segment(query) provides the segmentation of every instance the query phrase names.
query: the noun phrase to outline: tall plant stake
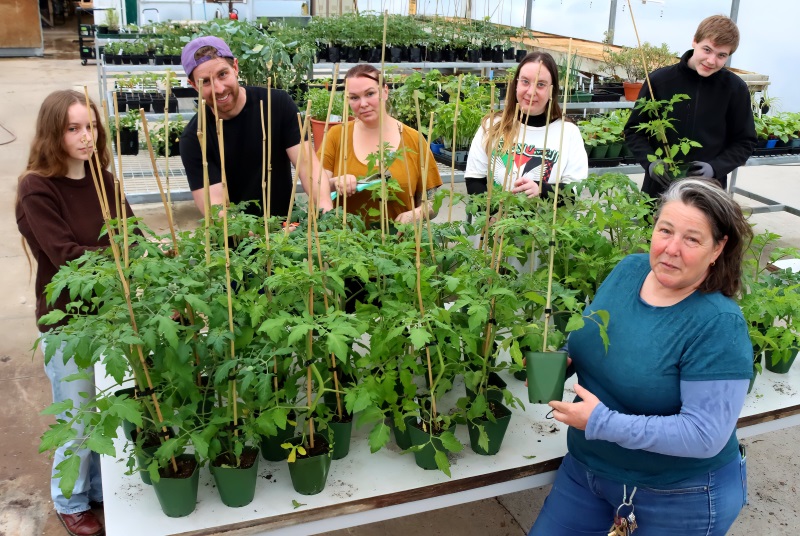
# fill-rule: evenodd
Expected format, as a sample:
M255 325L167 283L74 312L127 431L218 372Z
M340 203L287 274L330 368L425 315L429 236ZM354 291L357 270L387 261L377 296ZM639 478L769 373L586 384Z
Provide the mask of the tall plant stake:
M164 208L167 218L173 243L173 248L176 254L178 253L178 244L173 221L172 214L168 201L165 195L164 189L158 172L151 140L149 134L149 129L144 110L140 108L139 110L145 137L154 174Z

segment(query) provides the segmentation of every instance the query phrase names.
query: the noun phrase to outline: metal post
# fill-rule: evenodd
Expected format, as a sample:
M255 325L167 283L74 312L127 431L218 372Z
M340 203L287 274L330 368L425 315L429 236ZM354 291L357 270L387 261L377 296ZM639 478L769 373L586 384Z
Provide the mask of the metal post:
M730 17L734 23L737 23L738 13L740 0L732 0L731 7L731 12ZM732 56L731 54L726 62L726 66L729 67L731 66Z
M525 29L532 29L531 26L532 18L533 0L527 0L526 8L525 23ZM614 1L616 0L611 0Z
M611 0L607 37L609 44L613 44L614 40L615 24L616 20L617 6L617 0Z

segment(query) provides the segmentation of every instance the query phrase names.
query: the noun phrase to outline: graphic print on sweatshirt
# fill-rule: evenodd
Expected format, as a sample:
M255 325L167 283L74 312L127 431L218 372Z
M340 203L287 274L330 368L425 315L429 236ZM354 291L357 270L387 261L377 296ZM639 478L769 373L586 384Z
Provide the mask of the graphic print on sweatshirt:
M558 159L558 151L554 149L548 149L544 151L532 144L517 143L512 152L512 158L510 182L511 184L518 179L524 177L537 181L541 179L549 183L553 168ZM504 180L509 157L508 153L504 151L501 142L498 148L492 153L492 158L495 163L494 170L494 179L495 183L502 185Z

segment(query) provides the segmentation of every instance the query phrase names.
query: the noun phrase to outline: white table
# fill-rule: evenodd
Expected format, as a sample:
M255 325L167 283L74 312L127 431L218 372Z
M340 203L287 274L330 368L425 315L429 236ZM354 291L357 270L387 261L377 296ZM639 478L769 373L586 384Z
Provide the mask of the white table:
M366 441L367 427L354 431L349 455L341 460L333 461L325 490L316 496L303 496L293 491L286 462L274 463L260 459L259 476L254 502L242 508L228 508L221 503L207 468L201 469L197 508L190 516L174 519L166 517L161 511L154 493L137 475L125 476L125 463L106 456L102 457L106 529L108 536L187 534L196 535L227 534L306 535L330 531L469 502L550 484L566 450L566 426L545 418L548 406L526 404L526 411L515 410L501 450L496 456L479 456L470 450L466 426L459 426L455 434L465 446L463 451L451 457L452 479L437 471L425 471L417 467L411 454L401 455L393 441L378 453L370 454ZM787 375L779 375L766 371L756 381L753 391L747 398L739 423L739 438L747 437L800 424L800 368L794 366ZM509 388L524 401L528 399L523 382L507 377ZM459 383L441 403L445 407L464 393ZM575 393L568 387L564 399L571 399ZM292 500L304 504L294 509ZM122 451L122 442L117 442L118 453Z

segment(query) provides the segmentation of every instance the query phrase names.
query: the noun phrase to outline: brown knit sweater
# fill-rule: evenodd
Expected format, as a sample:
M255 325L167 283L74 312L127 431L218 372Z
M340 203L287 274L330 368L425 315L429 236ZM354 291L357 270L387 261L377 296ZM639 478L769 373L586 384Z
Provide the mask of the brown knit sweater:
M35 286L37 327L44 332L67 321L52 325L40 325L39 318L54 309L64 310L70 299L67 291L62 292L52 307L46 304L45 288L59 269L69 261L79 258L85 251L102 249L110 245L107 235L99 237L104 223L100 206L91 175L87 165L85 178L78 180L62 177L44 177L34 174L28 174L20 181L16 209L18 229L25 239L37 264ZM114 184L110 173L104 171L104 182L112 218L116 218L116 209L113 200ZM134 215L126 201L127 215Z

